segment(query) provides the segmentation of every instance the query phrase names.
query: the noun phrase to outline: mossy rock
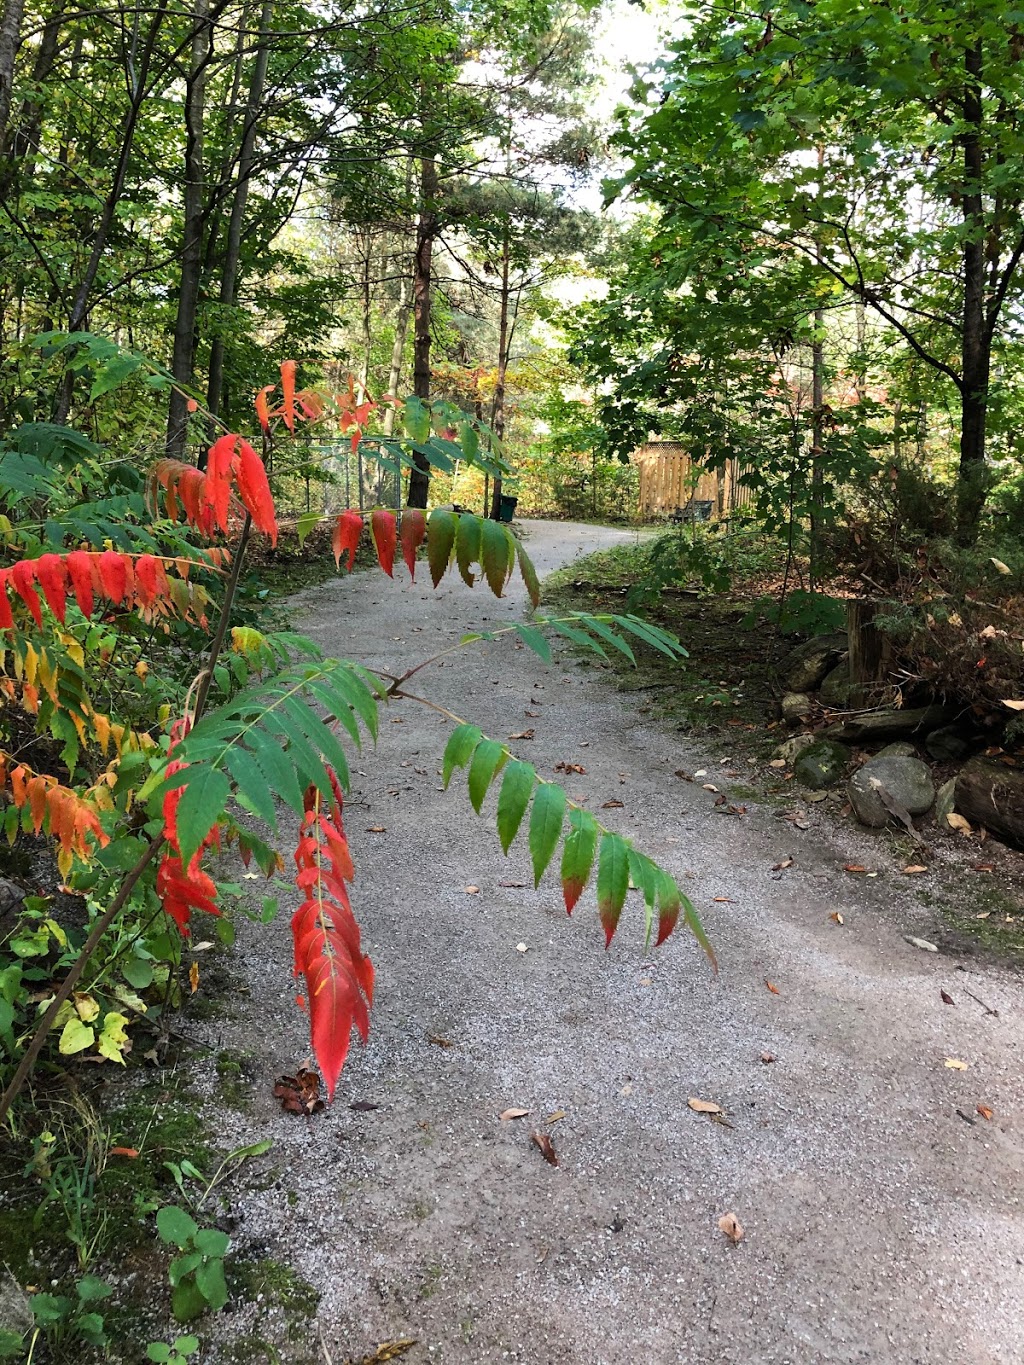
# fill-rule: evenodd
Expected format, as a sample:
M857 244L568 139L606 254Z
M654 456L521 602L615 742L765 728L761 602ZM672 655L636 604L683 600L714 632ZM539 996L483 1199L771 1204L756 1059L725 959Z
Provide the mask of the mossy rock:
M842 744L825 739L804 748L794 761L793 770L795 779L812 790L822 790L836 785L842 778L850 762L850 751Z

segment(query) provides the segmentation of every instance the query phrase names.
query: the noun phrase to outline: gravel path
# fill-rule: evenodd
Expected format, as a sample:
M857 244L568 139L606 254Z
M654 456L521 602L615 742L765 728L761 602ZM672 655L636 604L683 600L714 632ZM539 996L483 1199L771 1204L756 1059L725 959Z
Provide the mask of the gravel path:
M421 675L421 690L501 739L530 728L536 737L513 745L547 776L559 761L585 765L566 785L604 818L675 872L700 908L721 960L717 980L685 931L645 956L638 896L631 893L613 949L605 954L591 892L568 921L552 876L534 891L523 837L503 860L493 828L493 795L481 821L457 779L444 795L437 775L448 726L436 713L410 704L383 720L381 743L362 757L345 819L358 873L353 899L379 978L369 1047L354 1047L333 1109L310 1123L280 1114L270 1094L273 1077L306 1055L306 1034L293 1002L287 914L269 930L241 932L235 964L251 992L208 1028L213 1045L257 1051L253 1114L216 1113L227 1142L273 1137L277 1184L238 1193L236 1248L288 1262L322 1292L318 1329L291 1346L280 1323L281 1360L342 1362L392 1338L417 1338L409 1362L605 1365L688 1362L1010 1365L1024 1361L1024 1214L1021 1207L1020 979L1008 972L914 949L904 935L930 936L931 920L881 840L833 826L811 806L805 832L751 800L741 818L716 812L713 795L672 775L719 762L637 712L638 701L565 655L552 669L508 641L474 645ZM329 651L395 672L471 630L521 618L524 598L517 582L502 602L447 578L438 593L400 572L333 582L295 600L294 624ZM529 548L541 572L629 535L594 527L528 523ZM561 1163L550 1167L529 1140L532 1128L550 1133ZM717 1226L729 1210L744 1224L745 1241L732 1247ZM691 1095L719 1103L727 1125L687 1109ZM882 870L873 881L843 873L849 860ZM531 1116L502 1123L497 1114L515 1105Z

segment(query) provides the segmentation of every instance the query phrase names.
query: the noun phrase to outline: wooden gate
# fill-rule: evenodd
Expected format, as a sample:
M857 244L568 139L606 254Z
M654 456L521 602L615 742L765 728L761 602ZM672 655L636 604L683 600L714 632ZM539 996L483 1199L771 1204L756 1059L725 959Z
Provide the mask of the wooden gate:
M645 520L671 516L697 504L710 504L710 518L722 518L750 501L750 491L739 482L739 461L729 460L722 469L709 470L693 462L685 445L679 442L665 441L652 441L639 448L632 457L639 473L640 516Z

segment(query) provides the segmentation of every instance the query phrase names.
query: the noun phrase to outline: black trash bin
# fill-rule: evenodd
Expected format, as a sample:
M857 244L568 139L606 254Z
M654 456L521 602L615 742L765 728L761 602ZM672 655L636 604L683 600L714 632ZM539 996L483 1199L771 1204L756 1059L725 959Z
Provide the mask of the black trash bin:
M512 523L515 511L518 501L517 497L510 496L502 494L499 499L499 520L504 523Z

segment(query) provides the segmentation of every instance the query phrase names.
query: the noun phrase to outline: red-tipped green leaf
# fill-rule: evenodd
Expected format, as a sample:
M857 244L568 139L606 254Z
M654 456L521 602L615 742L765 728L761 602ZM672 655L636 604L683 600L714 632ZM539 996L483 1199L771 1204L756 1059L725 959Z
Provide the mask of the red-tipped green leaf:
M500 597L508 580L515 558L515 540L504 526L491 520L484 520L481 527L482 535L481 560L488 585L495 596Z
M516 552L522 577L532 604L536 608L540 601L540 590L539 581L533 564L525 550L521 541L516 541Z
M569 813L570 833L566 837L560 871L567 914L571 914L589 879L597 846L598 829L596 820L588 811L573 809Z
M363 519L361 514L353 511L345 511L338 516L332 535L332 548L338 569L343 553L348 555L347 568L350 572L354 564L356 553L363 529Z
M599 914L606 938L606 949L610 944L616 930L629 885L629 867L628 846L620 836L608 832L601 837L597 881L597 894Z
M372 512L370 521L371 533L380 566L387 575L393 576L393 568L397 542L397 532L395 516L392 512L379 509Z
M427 526L427 554L433 586L436 588L449 566L458 528L458 520L455 515L442 509L436 509L431 512Z
M426 536L426 520L424 512L420 509L408 508L401 513L400 538L403 558L412 578L415 579L416 552Z
M553 855L562 831L566 804L565 791L556 784L544 782L538 785L531 809L529 832L529 845L536 886L540 880Z
M480 561L481 556L482 534L480 519L473 514L463 513L459 517L456 541L456 563L462 577L468 586L472 587L476 578L471 571L471 565Z

